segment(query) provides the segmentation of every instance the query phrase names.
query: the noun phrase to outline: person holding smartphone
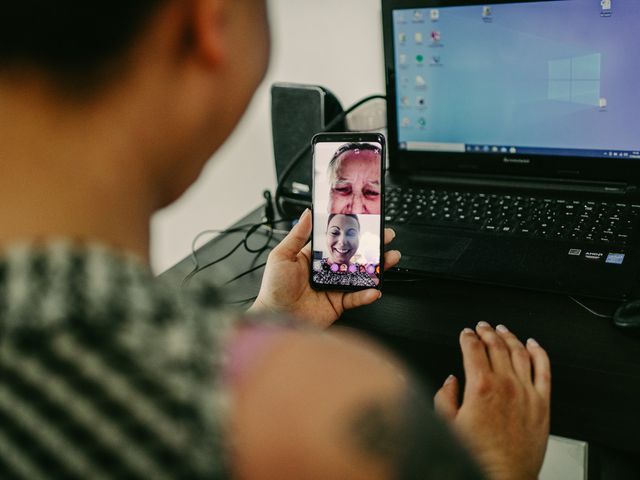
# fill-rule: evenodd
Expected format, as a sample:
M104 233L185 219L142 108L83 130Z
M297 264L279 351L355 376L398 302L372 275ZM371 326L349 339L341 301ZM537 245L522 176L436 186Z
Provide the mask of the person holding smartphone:
M342 478L376 480L425 478L519 480L534 478L541 466L548 429L550 369L544 350L532 341L525 346L505 329L482 324L459 335L467 379L461 404L459 381L451 377L435 397L438 411L451 425L447 427L433 414L427 395L396 358L377 344L338 327L325 331L345 310L377 301L381 293L375 289L345 292L310 288L312 214L306 211L286 238L271 252L258 297L250 312L229 312L213 282L203 275L184 292L153 276L148 266L151 214L180 197L234 129L266 71L269 53L269 33L265 0L115 0L105 3L31 0L3 4L0 33L0 332L0 478L283 479ZM399 252L388 251L383 258L387 267L398 263ZM382 230L383 244L392 241L393 231Z

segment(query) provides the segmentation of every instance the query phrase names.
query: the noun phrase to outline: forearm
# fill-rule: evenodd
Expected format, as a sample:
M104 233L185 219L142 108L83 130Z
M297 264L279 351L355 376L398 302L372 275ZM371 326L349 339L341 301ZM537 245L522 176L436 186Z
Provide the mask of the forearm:
M289 333L244 381L235 392L234 450L233 463L239 478L265 479L278 478L344 478L370 480L396 479L407 480L430 478L465 479L482 478L464 450L458 445L452 435L435 417L424 393L403 380L407 375L386 353L366 342L332 335Z

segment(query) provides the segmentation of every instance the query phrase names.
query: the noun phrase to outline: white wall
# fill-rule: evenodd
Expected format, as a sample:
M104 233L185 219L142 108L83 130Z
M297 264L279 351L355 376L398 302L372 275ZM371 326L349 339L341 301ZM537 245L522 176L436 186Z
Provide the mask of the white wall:
M337 95L345 107L362 97L374 93L384 93L384 77L380 7L380 0L269 0L273 42L271 66L267 76L237 130L225 145L214 155L197 183L177 202L157 214L152 221L152 265L156 272L164 271L189 253L192 239L200 231L206 229L225 228L260 204L264 188L274 189L275 181L270 120L270 85L278 81L317 84L327 87Z

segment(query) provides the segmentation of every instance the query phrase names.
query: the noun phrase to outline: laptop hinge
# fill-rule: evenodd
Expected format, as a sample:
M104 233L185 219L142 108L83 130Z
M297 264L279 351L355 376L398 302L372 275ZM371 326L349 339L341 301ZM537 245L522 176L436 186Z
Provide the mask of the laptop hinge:
M544 191L600 193L625 195L634 193L638 190L635 185L622 182L603 182L566 179L525 178L521 177L496 176L486 177L482 175L473 176L431 175L409 175L410 180L419 183L444 186L451 185L462 185L470 187L487 187L511 189L527 189Z

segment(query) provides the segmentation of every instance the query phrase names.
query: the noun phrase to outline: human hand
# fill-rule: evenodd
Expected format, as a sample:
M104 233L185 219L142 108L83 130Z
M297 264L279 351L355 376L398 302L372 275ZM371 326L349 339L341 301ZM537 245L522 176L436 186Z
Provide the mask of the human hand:
M329 326L340 317L345 310L372 303L381 297L381 292L373 288L349 293L334 291L317 291L312 289L309 281L310 275L311 247L308 242L312 229L311 211L306 210L291 231L269 255L259 294L250 311L259 311L263 310L285 312L324 328ZM384 258L385 269L396 265L400 259L400 252L393 250L385 253ZM395 236L393 230L385 229L384 245L391 242Z
M545 351L531 338L525 346L501 324L495 330L485 322L480 322L474 331L470 329L463 330L460 337L466 380L466 385L462 405L458 402L459 386L456 377L450 376L435 397L435 410L449 421L492 480L528 480L537 478L544 459L549 430L550 396L551 379L549 359Z

